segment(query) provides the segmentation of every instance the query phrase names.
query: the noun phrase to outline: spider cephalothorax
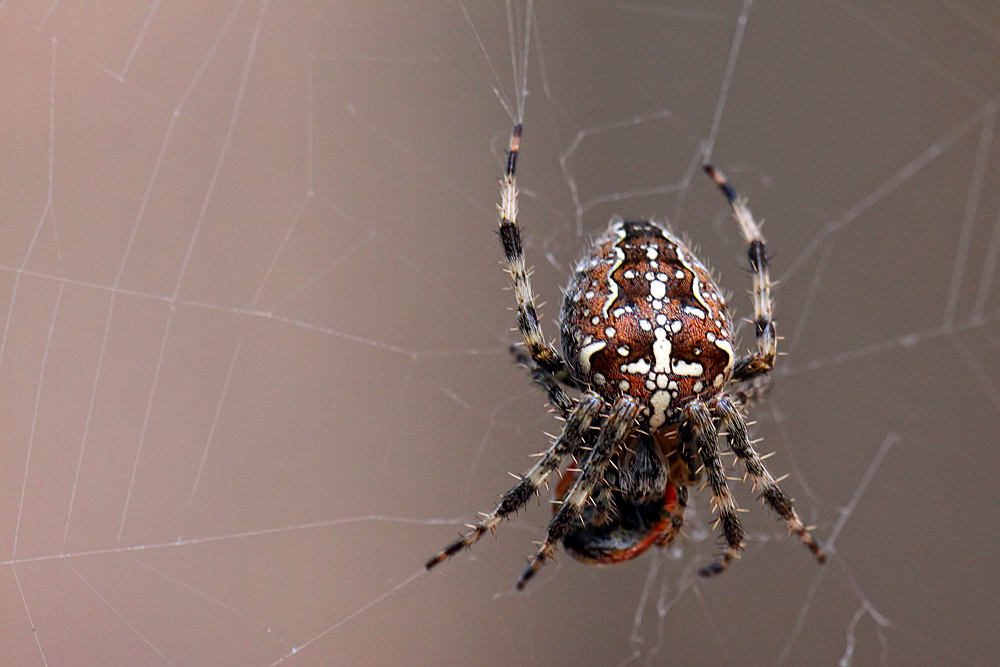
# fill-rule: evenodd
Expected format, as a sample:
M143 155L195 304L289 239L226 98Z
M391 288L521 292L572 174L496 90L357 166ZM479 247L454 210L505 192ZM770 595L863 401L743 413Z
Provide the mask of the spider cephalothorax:
M550 475L570 460L556 488L556 508L545 538L517 585L520 589L552 554L559 540L574 557L590 563L617 563L636 557L650 547L667 545L680 531L688 489L704 472L726 543L724 554L701 571L705 576L723 571L742 547L743 533L718 450L720 428L768 507L779 514L822 563L825 558L751 444L741 409L745 394L739 389L771 369L777 352L764 240L748 209L722 175L710 166L704 167L728 199L746 242L752 271L757 351L738 358L733 348L732 327L726 304L709 271L677 236L655 221L614 221L576 267L565 296L560 321L564 360L542 335L517 225L517 190L514 175L522 130L514 127L499 206L500 235L518 303L518 322L531 358L521 356L566 422L559 437L486 518L428 562L428 569L470 545L529 500ZM564 387L582 392L578 398L570 398Z

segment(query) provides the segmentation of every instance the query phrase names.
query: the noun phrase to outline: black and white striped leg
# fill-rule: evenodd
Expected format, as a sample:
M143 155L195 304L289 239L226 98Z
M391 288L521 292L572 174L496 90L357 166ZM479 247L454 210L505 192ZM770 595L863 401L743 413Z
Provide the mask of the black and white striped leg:
M539 367L551 376L557 376L561 373L565 374L565 364L553 346L545 340L540 325L525 259L519 229L517 225L517 190L515 172L522 127L516 124L511 137L505 174L501 181L501 200L498 206L499 222L499 233L504 250L506 271L511 275L517 303L518 327L524 338L526 346L532 358Z
M616 402L605 422L595 444L581 467L581 471L562 501L562 505L548 526L546 537L517 584L517 589L521 590L540 568L553 554L558 541L567 535L575 522L579 520L582 508L596 486L602 479L609 463L616 452L624 445L633 429L641 406L628 396L622 396Z
M726 545L725 551L720 558L700 571L701 576L710 576L723 572L734 558L738 557L743 541L744 533L737 515L737 505L729 490L717 443L718 434L708 407L702 401L695 401L684 407L680 434L682 439L693 443L700 455L713 496L712 501L722 527Z
M538 490L549 474L558 469L564 459L577 450L579 443L585 439L593 421L598 417L602 403L601 397L589 391L583 395L574 409L570 412L561 434L557 440L521 478L519 482L505 494L495 510L483 518L478 524L427 562L425 568L430 569L452 556L459 551L470 546L480 539L486 532L494 530L501 520L520 509Z
M765 243L762 233L745 202L728 182L723 174L710 165L705 165L704 169L720 188L730 205L742 235L748 244L747 252L752 272L755 337L757 342L757 351L736 361L732 374L733 381L740 382L768 372L772 369L776 355L777 340L772 315L773 307Z
M825 555L797 516L792 501L780 488L753 447L748 435L747 424L736 405L727 396L720 396L714 404L723 429L728 433L730 447L736 456L744 463L747 473L753 481L754 487L760 490L764 504L784 519L790 531L795 532L820 563L825 562Z

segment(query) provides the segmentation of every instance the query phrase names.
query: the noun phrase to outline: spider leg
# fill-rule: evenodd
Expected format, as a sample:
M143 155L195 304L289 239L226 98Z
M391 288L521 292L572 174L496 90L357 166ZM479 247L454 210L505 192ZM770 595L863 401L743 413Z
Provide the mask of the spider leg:
M564 419L573 407L573 401L565 392L562 385L571 388L581 388L570 378L567 372L564 377L552 375L536 364L529 355L525 353L515 346L511 346L510 351L514 358L515 362L528 368L534 382L547 392L549 403L558 409Z
M753 447L748 436L747 424L739 410L729 398L722 394L714 403L724 430L728 432L730 447L734 453L743 463L756 488L760 489L764 503L773 511L784 519L790 531L795 532L820 563L824 563L826 559L825 555L799 519L794 509L792 500L781 490Z
M599 414L602 403L602 399L591 391L583 395L577 405L569 414L561 434L557 440L521 478L519 482L505 494L493 512L487 515L474 527L427 562L425 568L430 569L464 548L469 547L477 541L488 531L494 530L501 520L522 507L537 491L548 475L557 469L565 457L575 451L588 432L592 422Z
M736 361L732 373L732 379L737 382L751 379L756 376L766 373L772 369L776 353L777 340L772 316L771 283L769 277L765 244L759 225L755 221L743 198L739 196L723 174L710 165L705 165L704 169L720 188L732 208L733 214L748 245L747 252L752 271L755 336L757 343L757 351Z
M683 440L693 441L701 457L707 476L707 482L712 491L714 508L718 513L726 543L726 550L720 558L700 571L701 576L710 576L723 572L734 558L738 557L742 544L744 533L738 518L736 503L729 490L717 443L718 434L708 407L702 401L695 401L688 404L683 411L681 434Z
M734 398L738 404L744 407L749 407L757 403L769 392L772 387L772 378L768 375L762 373L740 381L730 381L727 385L727 389L726 393Z
M506 271L511 275L517 303L518 326L532 359L549 376L567 376L565 364L553 346L545 340L539 321L517 222L517 190L515 172L522 127L516 124L511 136L505 173L501 181L501 201L498 206L499 220L499 233L504 250Z
M580 473L562 501L562 505L548 526L546 538L530 562L528 567L517 582L516 589L521 590L543 564L553 554L556 543L570 531L574 521L579 520L581 510L596 485L600 483L612 457L624 444L633 427L640 410L639 404L629 397L623 396L617 400L583 466Z
M700 467L698 463L698 455L697 446L692 439L679 438L677 449L677 454L686 469L686 479L680 480L681 484L692 484L700 481Z

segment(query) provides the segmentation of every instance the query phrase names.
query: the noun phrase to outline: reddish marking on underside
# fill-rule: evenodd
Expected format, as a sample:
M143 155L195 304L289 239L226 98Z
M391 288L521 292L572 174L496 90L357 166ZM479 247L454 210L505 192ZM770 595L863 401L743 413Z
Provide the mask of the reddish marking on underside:
M673 513L677 508L677 495L676 490L673 486L668 484L667 491L664 498L664 506L667 510L667 518L657 523L650 531L648 536L631 547L611 554L603 558L595 559L594 562L598 564L612 564L624 562L635 558L643 553L655 544L663 547L667 542L662 543L658 541L671 530Z
M613 553L605 557L588 559L590 564L614 564L624 562L635 558L642 554L655 544L661 547L669 543L674 536L671 532L672 528L672 518L678 510L676 487L668 483L663 502L663 507L667 510L666 518L655 524L650 530L647 536L631 547ZM556 488L556 498L561 500L567 494L578 474L574 471L568 470L563 473ZM559 506L555 505L552 510L554 514L558 511ZM573 468L577 464L574 460Z

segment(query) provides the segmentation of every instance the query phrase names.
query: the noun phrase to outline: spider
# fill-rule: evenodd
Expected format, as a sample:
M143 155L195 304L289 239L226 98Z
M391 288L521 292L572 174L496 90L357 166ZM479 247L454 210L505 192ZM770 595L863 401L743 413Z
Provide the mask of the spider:
M720 573L740 554L744 536L716 442L722 431L765 503L801 540L822 564L826 557L798 517L791 499L782 491L754 449L742 411L748 395L742 390L773 368L777 344L764 239L747 206L720 172L708 164L703 168L723 192L746 241L752 277L756 351L740 357L734 352L732 323L724 299L709 270L668 227L651 220L625 221L616 217L576 266L566 289L560 317L563 358L542 334L517 223L517 191L515 172L522 130L519 123L512 132L499 205L499 233L517 301L518 325L529 355L519 355L565 423L559 436L489 514L425 564L428 570L474 543L532 498L549 476L570 460L557 485L554 513L545 537L516 585L520 590L553 555L559 541L573 557L588 563L607 564L631 560L652 547L668 545L680 531L689 488L705 477L725 542L723 553L700 571L705 577ZM565 389L580 391L572 398Z

